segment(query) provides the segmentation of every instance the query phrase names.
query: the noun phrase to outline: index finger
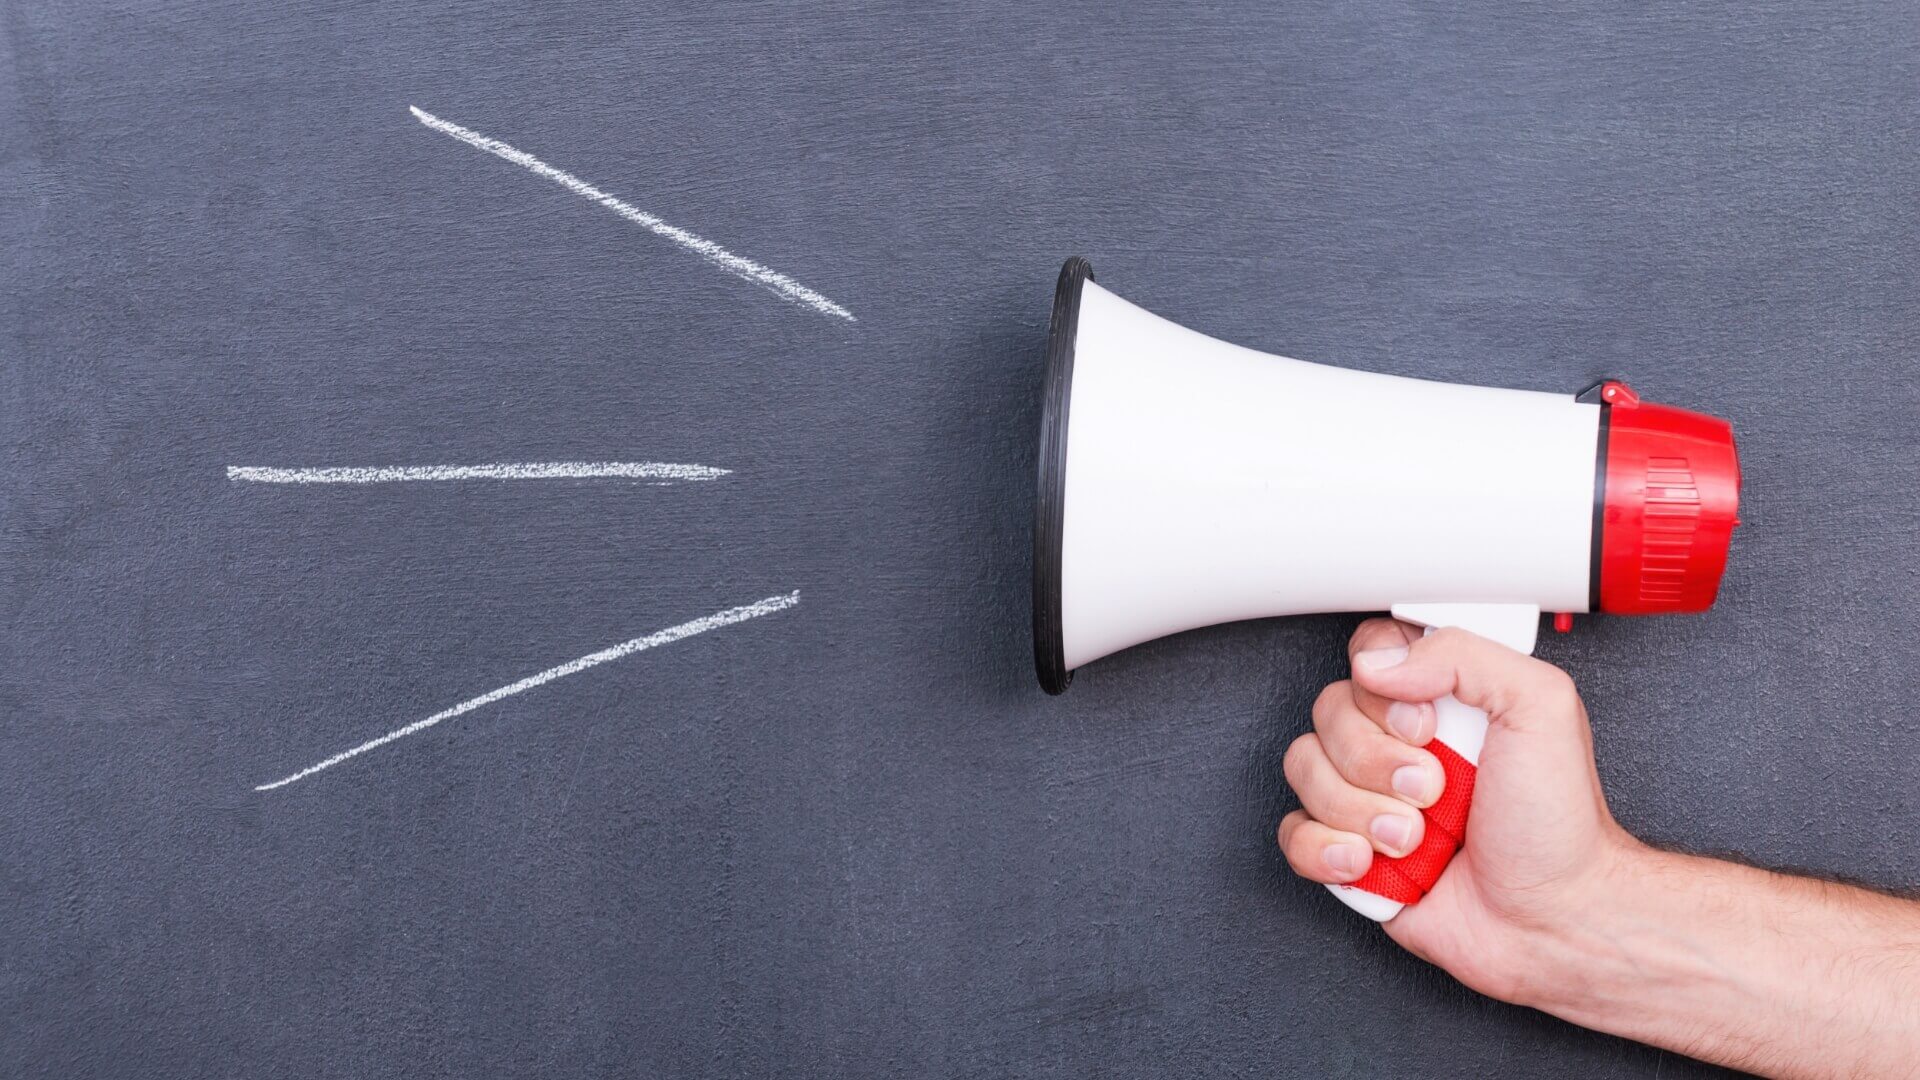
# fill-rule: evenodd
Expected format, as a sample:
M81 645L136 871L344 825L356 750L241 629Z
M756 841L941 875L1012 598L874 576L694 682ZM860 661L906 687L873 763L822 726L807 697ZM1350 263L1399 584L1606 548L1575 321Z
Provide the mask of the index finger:
M1356 682L1353 687L1353 700L1362 713L1387 732L1415 746L1422 746L1433 738L1437 719L1431 702L1398 702L1361 687ZM1406 649L1426 635L1423 627L1386 617L1376 617L1362 622L1349 640L1349 662L1357 652L1395 648Z

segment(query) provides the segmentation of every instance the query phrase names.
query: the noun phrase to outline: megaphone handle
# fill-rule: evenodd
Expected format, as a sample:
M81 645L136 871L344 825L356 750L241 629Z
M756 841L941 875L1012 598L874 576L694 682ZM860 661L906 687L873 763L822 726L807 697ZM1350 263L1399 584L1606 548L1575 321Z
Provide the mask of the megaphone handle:
M1486 712L1448 695L1434 702L1437 718L1436 736L1426 747L1438 758L1446 778L1442 794L1435 804L1423 811L1426 832L1420 847L1399 859L1376 854L1367 873L1352 884L1327 886L1344 904L1377 921L1387 921L1427 893L1464 842L1478 761L1489 723ZM1524 652L1532 652L1540 611L1533 605L1395 605L1394 617L1426 625L1428 633L1441 626L1460 626Z
M1445 776L1444 791L1435 803L1424 810L1425 828L1421 845L1406 856L1395 858L1377 854L1365 875L1349 885L1329 885L1336 896L1353 909L1379 922L1391 919L1407 905L1418 901L1434 884L1463 843L1477 769L1477 757L1488 723L1487 714L1448 695L1434 702L1438 720L1437 735L1426 747L1439 759Z

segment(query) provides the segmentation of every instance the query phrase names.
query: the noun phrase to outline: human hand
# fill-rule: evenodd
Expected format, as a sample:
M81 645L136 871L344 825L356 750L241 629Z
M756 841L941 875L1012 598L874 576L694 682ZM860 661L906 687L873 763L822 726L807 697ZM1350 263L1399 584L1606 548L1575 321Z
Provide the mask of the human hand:
M1627 835L1610 817L1598 780L1586 714L1570 679L1557 668L1456 628L1431 633L1387 618L1363 622L1349 643L1354 678L1328 686L1313 708L1314 731L1297 739L1286 753L1286 775L1304 804L1279 825L1279 843L1296 872L1319 883L1349 883L1363 876L1378 853L1398 856L1419 846L1425 826L1417 810L1434 804L1444 778L1439 761L1423 747L1435 737L1433 701L1448 694L1489 714L1462 847L1424 897L1382 925L1394 940L1484 994L1546 1011L1571 1022L1747 1071L1781 1077L1920 1076L1920 1007L1913 994L1920 948L1920 903L1828 882L1652 849Z
M1420 846L1425 825L1419 810L1434 804L1445 783L1441 765L1424 747L1435 736L1434 700L1449 694L1488 713L1489 727L1479 761L1464 845L1426 896L1383 925L1392 939L1483 993L1510 1001L1527 1000L1540 966L1532 959L1537 941L1576 923L1640 846L1612 820L1597 778L1586 712L1569 677L1558 668L1459 629L1444 629L1427 636L1420 627L1382 618L1363 622L1349 641L1353 678L1327 686L1313 707L1314 731L1295 740L1286 753L1285 774L1304 805L1281 821L1277 838L1294 871L1319 883L1347 883L1363 877L1377 853L1399 857Z

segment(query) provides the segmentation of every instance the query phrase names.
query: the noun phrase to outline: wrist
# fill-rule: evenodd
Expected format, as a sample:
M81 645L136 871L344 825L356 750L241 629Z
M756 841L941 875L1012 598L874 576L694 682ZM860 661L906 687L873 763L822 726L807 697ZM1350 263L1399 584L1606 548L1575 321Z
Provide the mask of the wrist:
M1679 857L1650 847L1616 827L1600 846L1578 888L1570 890L1565 902L1526 927L1520 951L1526 958L1525 969L1514 981L1514 992L1507 1000L1594 1027L1592 1020L1574 1016L1621 997L1615 981L1643 979L1645 974L1628 951L1636 929L1660 922L1651 906L1672 894L1661 882L1678 871L1666 863Z
M1521 1002L1575 1024L1723 1062L1730 1049L1751 1040L1755 1001L1784 998L1795 983L1767 965L1743 964L1737 956L1765 950L1766 931L1740 897L1752 891L1744 876L1764 877L1764 873L1708 859L1657 850L1623 834L1592 882L1589 898L1576 916L1541 930L1534 943L1540 965Z

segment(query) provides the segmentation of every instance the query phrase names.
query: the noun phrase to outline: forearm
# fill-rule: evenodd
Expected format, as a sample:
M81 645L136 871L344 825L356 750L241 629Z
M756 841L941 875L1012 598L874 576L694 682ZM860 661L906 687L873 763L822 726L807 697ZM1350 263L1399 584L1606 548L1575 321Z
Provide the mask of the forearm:
M1542 931L1534 945L1535 975L1527 980L1524 1002L1578 1024L1719 1063L1774 1076L1920 1076L1920 905L1845 886L1635 846L1624 853L1579 926Z

